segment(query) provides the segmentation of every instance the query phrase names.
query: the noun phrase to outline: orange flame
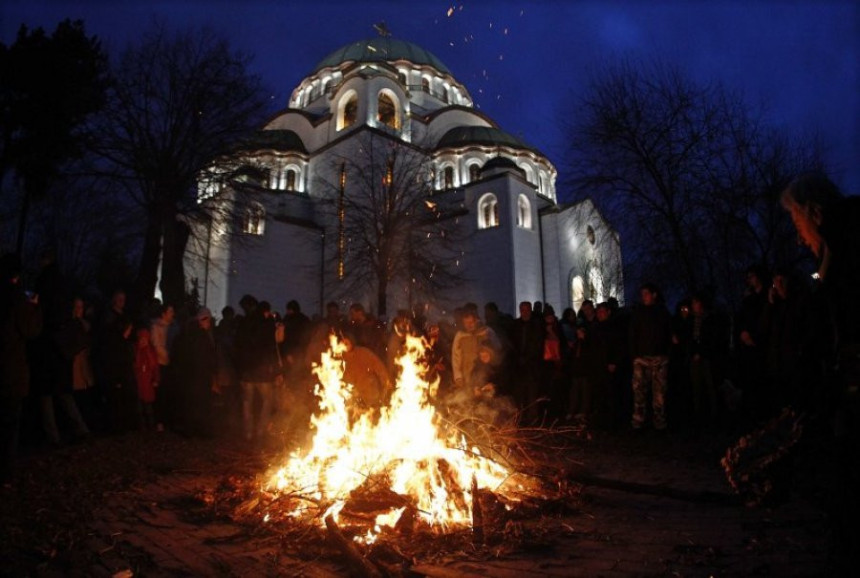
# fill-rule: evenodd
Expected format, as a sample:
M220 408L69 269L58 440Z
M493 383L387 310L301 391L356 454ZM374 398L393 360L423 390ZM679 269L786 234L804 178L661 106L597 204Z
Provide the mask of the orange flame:
M446 425L432 403L438 388L438 380L430 384L425 378L428 369L421 361L425 345L419 337L407 337L405 354L397 361L401 371L389 404L381 408L377 417L371 413L353 414L351 406L352 386L342 382L344 345L332 336L330 350L322 355L321 362L314 370L319 382L314 388L320 410L310 418L315 434L309 450L291 452L287 462L270 480L269 489L293 497L301 497L314 507L297 506L292 515L303 517L325 511L320 521L330 514L336 517L353 491L369 482L380 483L400 496L408 496L420 519L437 529L471 524L472 484L474 478L478 487L498 491L509 476L508 470L498 463L483 456L477 447L469 448L462 432ZM377 517L377 526L396 524L405 507Z

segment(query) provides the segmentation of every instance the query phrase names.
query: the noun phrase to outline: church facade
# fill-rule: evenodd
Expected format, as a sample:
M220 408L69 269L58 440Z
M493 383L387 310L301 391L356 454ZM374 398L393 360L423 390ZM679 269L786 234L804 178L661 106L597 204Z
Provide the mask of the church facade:
M227 157L218 160L199 183L199 202L207 204L212 220L196 226L185 256L186 274L204 305L217 312L249 293L282 311L287 300L297 300L308 314L320 313L328 301L340 302L342 308L359 301L372 313L391 315L395 310L429 306L429 314L445 315L461 304L496 302L501 310L516 315L519 301L551 303L559 314L566 307L578 308L583 299L623 298L620 239L589 201L560 206L556 197L557 169L543 153L503 130L474 106L469 92L438 58L415 44L383 36L349 44L328 55L293 91L288 106ZM381 190L386 212L392 209L391 190L413 188L422 201L400 209L407 231L392 247L375 246L369 238L383 229L376 197ZM432 289L434 258L438 260L437 278L446 273L448 286ZM380 290L379 277L387 277ZM419 211L428 213L415 221Z

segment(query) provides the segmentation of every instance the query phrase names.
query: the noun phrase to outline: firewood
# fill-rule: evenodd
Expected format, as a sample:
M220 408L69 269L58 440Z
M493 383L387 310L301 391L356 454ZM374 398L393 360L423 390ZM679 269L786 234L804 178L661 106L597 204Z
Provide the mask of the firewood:
M352 571L360 576L372 578L382 578L383 574L375 565L364 557L359 551L353 542L349 540L345 537L331 514L324 519L329 538L333 544L345 557Z
M473 476L471 485L472 503L472 520L473 542L476 546L483 545L484 541L484 524L483 511L479 495L476 476Z

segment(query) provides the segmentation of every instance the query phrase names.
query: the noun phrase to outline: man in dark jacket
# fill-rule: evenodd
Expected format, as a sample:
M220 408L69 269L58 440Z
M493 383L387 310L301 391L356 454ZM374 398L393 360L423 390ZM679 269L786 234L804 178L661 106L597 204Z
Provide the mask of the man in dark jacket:
M645 423L648 397L650 392L653 412L653 424L655 429L662 430L666 428L665 401L667 390L667 377L671 336L671 316L660 298L657 288L651 284L644 284L640 289L641 302L634 310L631 317L629 331L630 354L633 361L632 387L634 402L633 414L631 424L634 429L641 429Z
M801 241L809 248L817 260L815 300L823 310L829 326L818 335L819 340L827 345L822 353L827 371L821 383L811 383L810 388L820 389L825 401L820 413L832 427L828 445L835 459L819 467L829 481L820 494L828 496L827 508L833 521L834 575L852 575L860 564L860 446L860 298L860 197L843 195L835 184L823 174L811 173L798 176L781 195L781 203L791 216Z
M27 342L38 336L42 329L42 313L38 303L38 296L26 294L20 286L21 266L17 255L7 254L0 259L0 482L5 488L12 483L14 461L17 453L22 405L23 400L29 392L30 376L26 350Z
M240 305L244 311L244 316L238 324L235 343L237 367L242 393L243 425L245 439L249 441L255 437L260 438L265 434L270 420L274 393L275 382L281 372L276 335L275 319L265 317L256 299L250 295L245 295L240 301ZM256 403L259 397L259 410L255 412Z

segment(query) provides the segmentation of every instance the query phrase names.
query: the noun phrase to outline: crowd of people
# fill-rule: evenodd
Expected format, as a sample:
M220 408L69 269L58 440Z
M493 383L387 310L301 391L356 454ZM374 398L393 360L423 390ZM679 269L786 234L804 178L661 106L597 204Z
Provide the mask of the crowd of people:
M344 382L353 385L354 412L375 411L388 401L398 377L397 358L402 354L407 334L424 338L428 380L439 380L437 400L441 407L517 426L583 425L592 428L717 428L732 421L764 419L786 404L800 402L804 350L809 347L799 301L786 275L774 274L772 283L758 267L747 271L747 293L733 328L729 316L713 310L710 298L698 294L683 300L671 315L656 285L642 285L636 305L625 309L612 299L596 304L586 299L576 311L567 307L559 317L551 304L522 302L516 317L500 310L495 303L466 303L446 318L426 319L423 312L398 311L389 324L375 318L356 302L343 315L339 303L328 302L325 315L310 319L295 300L287 302L283 314L248 294L238 302L240 312L225 306L217 323L207 307L185 312L155 300L137 319L126 313L126 292L116 291L103 311L96 311L79 297L66 304L57 296L57 263L47 257L35 282L37 294L22 297L16 309L27 329L18 333L20 374L28 373L30 407L18 404L17 417L37 415L43 441L53 446L88 438L92 431L173 430L188 435L210 436L231 427L246 440L261 440L306 417L314 407L312 366L331 345L332 334L343 344ZM8 281L21 273L18 265L9 261L3 272Z

